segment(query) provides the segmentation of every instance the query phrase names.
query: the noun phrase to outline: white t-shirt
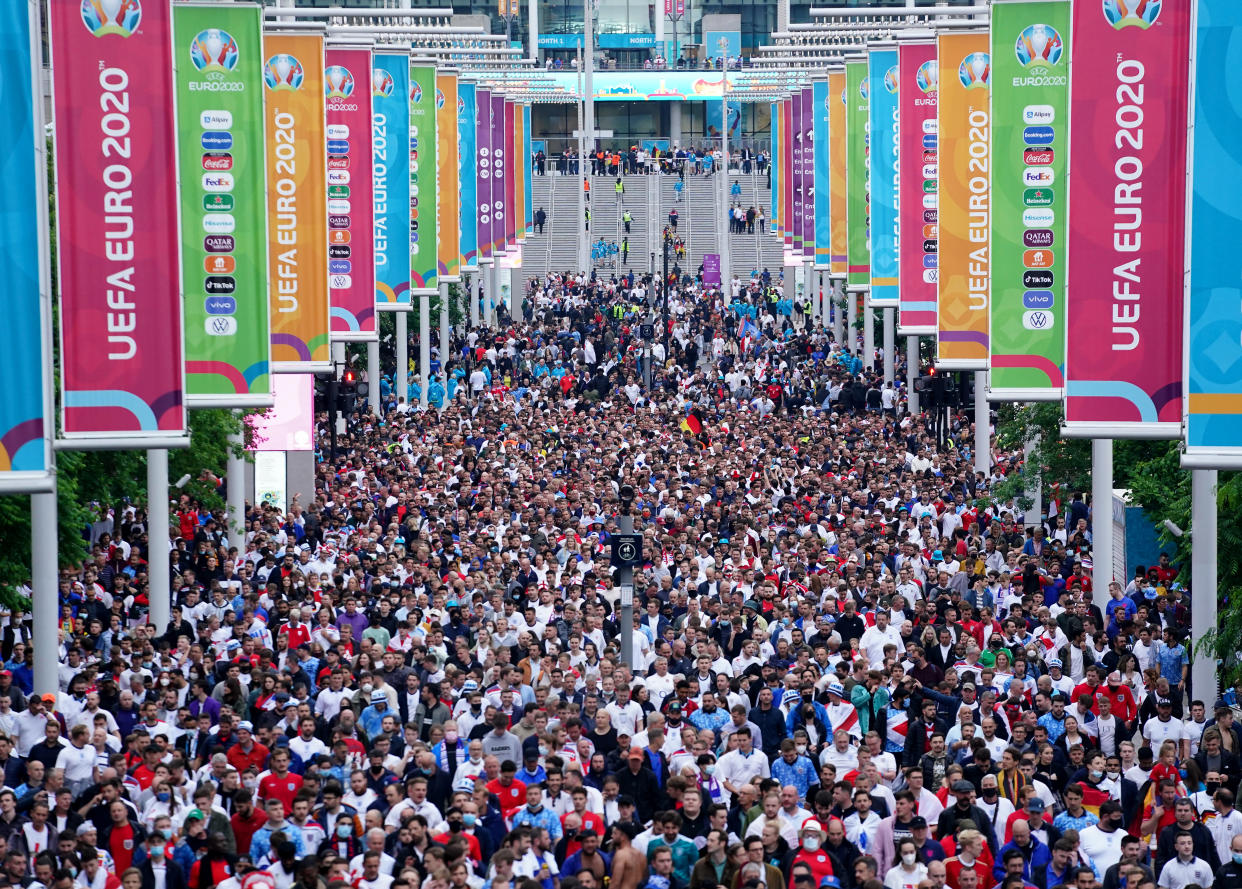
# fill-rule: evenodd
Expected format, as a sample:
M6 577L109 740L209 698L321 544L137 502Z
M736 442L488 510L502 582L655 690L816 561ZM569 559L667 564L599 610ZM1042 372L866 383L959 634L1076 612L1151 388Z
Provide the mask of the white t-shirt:
M1185 728L1181 720L1171 718L1166 722L1162 722L1159 717L1152 717L1144 724L1142 732L1144 738L1147 738L1153 751L1158 751L1162 743L1167 740L1180 744L1181 740L1186 737Z

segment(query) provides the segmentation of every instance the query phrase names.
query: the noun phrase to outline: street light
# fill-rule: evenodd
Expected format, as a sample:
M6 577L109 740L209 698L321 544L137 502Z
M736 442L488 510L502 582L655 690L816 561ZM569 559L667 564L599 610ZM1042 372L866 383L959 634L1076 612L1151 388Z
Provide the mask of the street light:
M499 15L504 19L506 26L506 47L510 46L512 41L512 22L519 14L519 0L498 0L499 3L498 10Z

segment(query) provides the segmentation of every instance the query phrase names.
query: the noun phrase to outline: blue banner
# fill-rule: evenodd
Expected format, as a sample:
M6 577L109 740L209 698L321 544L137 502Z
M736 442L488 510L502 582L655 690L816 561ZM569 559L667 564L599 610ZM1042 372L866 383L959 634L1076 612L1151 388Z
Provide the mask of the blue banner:
M523 206L523 215L525 228L528 233L533 231L534 225L533 200L533 186L532 182L533 170L532 161L533 155L531 135L532 122L531 117L531 105L528 103L521 106L523 122L523 143L521 162L525 164L525 169L521 180L524 184Z
M897 53L895 49L882 49L869 52L868 77L871 99L869 107L871 224L870 304L875 307L897 307L899 303L898 282L899 278L898 165L898 100Z
M9 186L0 192L0 226L7 255L5 301L6 352L4 397L0 399L0 492L47 490L51 463L48 432L48 405L46 373L50 372L51 356L46 351L43 290L45 283L40 241L48 232L44 136L41 125L36 128L36 115L42 116L38 81L34 78L37 32L37 3L12 0L0 5L0 71L5 72L5 100L0 117L8 134L6 151L0 154L0 174Z
M459 182L460 194L460 239L461 271L478 271L478 263L476 155L477 151L476 128L476 85L463 81L459 81L458 108Z
M1242 5L1233 0L1200 0L1197 4L1192 74L1194 113L1191 148L1190 284L1186 307L1188 338L1184 351L1186 367L1186 464L1238 469L1242 464L1242 278L1239 274L1238 244L1242 243L1242 150L1238 142L1239 123L1242 119L1242 96L1229 76L1242 61Z
M830 181L829 98L829 85L826 79L812 83L813 104L813 144L814 148L813 171L814 215L814 246L815 268L830 269L831 251Z
M410 306L410 218L409 131L410 117L408 95L409 87L408 54L374 53L373 58L372 87L373 129L372 135L376 296L377 310L404 310Z

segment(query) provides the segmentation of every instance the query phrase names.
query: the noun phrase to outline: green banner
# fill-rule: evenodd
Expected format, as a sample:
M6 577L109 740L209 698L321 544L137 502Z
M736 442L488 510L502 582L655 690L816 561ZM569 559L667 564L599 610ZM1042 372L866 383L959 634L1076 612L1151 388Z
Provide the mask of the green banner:
M271 405L270 336L267 255L266 165L264 139L262 12L257 5L208 4L174 6L174 33L180 196L180 215L185 332L186 400L188 407L257 407Z
M870 163L869 140L869 99L868 62L864 60L846 62L846 89L844 98L846 110L847 241L848 285L868 285L870 281L870 200L869 185Z
M1060 400L1064 384L1065 348L1065 269L1069 106L1070 10L1069 0L995 0L992 11L991 45L992 107L992 263L990 296L991 396L1000 400Z
M436 104L438 96L434 66L410 64L410 137L411 293L417 295L437 294L438 290L437 197L437 149Z

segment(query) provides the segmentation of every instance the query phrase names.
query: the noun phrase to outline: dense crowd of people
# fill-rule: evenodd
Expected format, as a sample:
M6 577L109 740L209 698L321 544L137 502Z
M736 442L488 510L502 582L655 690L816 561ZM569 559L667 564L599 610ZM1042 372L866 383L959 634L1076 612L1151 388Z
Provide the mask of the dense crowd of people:
M229 539L222 520L185 496L175 507L172 622L164 629L148 624L145 513L133 508L93 527L90 562L63 572L60 691L33 693L29 623L16 611L0 639L0 886L47 889L638 889L1170 889L1242 887L1242 815L1233 808L1242 746L1230 697L1197 699L1187 685L1188 596L1168 559L1093 598L1090 503L1070 494L1033 517L994 490L1022 455L995 452L990 472L973 470L969 417L955 415L949 444L940 447L903 396L814 320L779 312L780 286L764 273L739 286L738 302L686 279L672 285L665 331L652 280L555 274L531 283L513 320L455 333L436 412L421 414L393 389L378 413L352 413L333 453L321 433L316 485L288 506L252 506L243 539ZM622 620L609 545L625 512L644 538L631 623Z

